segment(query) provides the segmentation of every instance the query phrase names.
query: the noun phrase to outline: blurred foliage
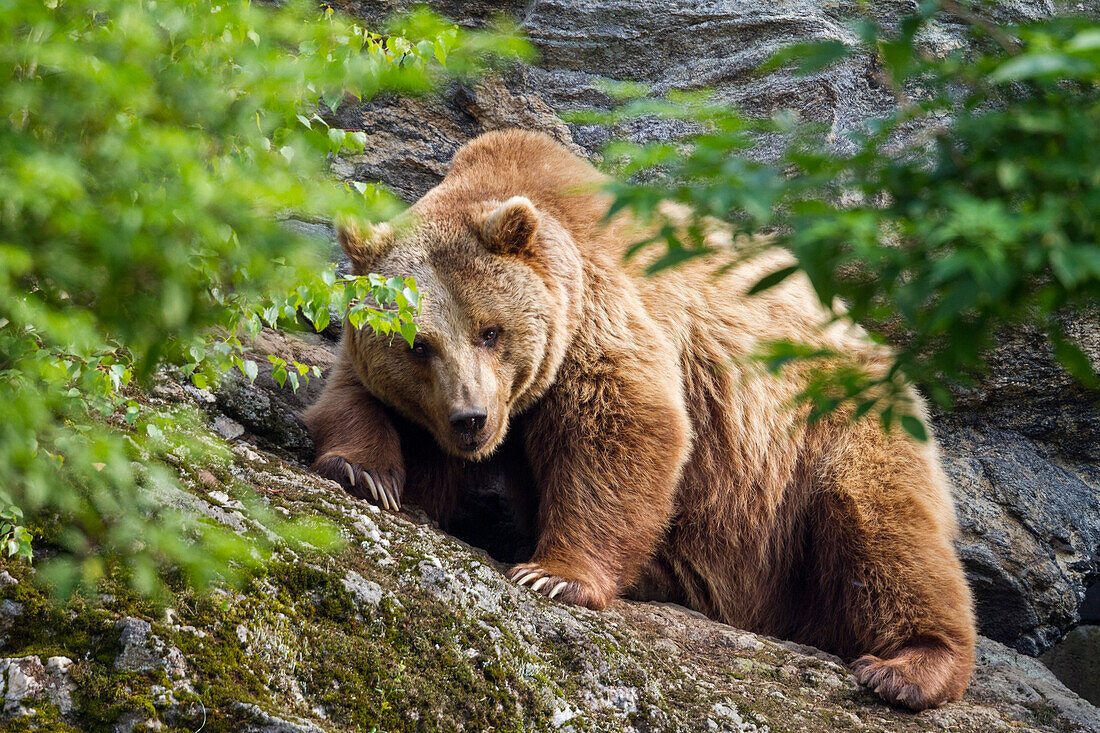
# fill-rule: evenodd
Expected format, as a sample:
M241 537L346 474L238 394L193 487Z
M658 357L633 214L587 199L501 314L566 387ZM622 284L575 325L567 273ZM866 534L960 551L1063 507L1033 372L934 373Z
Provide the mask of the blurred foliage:
M816 375L800 398L813 403L812 418L848 403L860 414L876 410L886 426L897 422L917 436L924 435L920 422L905 413L902 384L915 379L944 407L951 405L950 384L968 384L983 370L983 357L998 330L1032 323L1049 335L1057 359L1086 386L1099 385L1093 365L1062 329L1061 314L1100 302L1100 25L1095 18L1056 18L1019 26L1001 25L951 0L927 0L895 26L886 28L865 20L852 24L853 46L834 40L796 44L782 50L760 69L809 76L852 57L871 58L882 84L896 96L896 111L847 135L782 112L771 119L751 119L696 92L649 99L635 84L614 87L623 102L615 111L575 114L574 121L610 123L650 115L687 120L698 132L685 141L640 145L616 141L605 150L609 167L632 182L613 183L614 211L626 207L654 216L660 200L671 199L692 206L697 218L685 234L666 223L653 241L665 241L668 251L650 268L656 270L712 252L699 236L712 216L749 235L767 233L796 256L799 265L764 279L757 289L772 287L799 269L806 273L823 304L842 298L849 318L900 342L891 372L878 378L849 368ZM802 344L764 344L759 355L776 369L792 358L829 357ZM937 51L928 44L930 25L961 24L967 37L958 48ZM762 135L781 135L785 148L776 161L761 161L754 152ZM730 263L753 254L750 248L727 253Z
M23 514L21 508L14 506L9 506L8 508L0 512L0 548L4 556L10 557L15 556L23 557L29 560L33 557L32 543L33 537L29 530L22 526Z
M410 338L409 323L418 306L414 283L361 278L337 280L318 247L278 222L284 217L390 216L400 207L396 199L374 186L328 184L328 156L342 149L362 150L364 134L329 128L317 113L350 95L362 99L383 92L424 92L449 76L475 74L493 60L527 52L507 28L468 33L419 11L379 35L317 5L171 0L0 0L0 505L21 508L29 525L48 527L50 559L40 572L63 592L90 586L114 568L145 593L158 591L166 568L178 568L196 586L262 561L266 550L257 543L177 510L165 498L177 484L177 466L214 460L210 446L187 437L185 413L149 413L128 391L149 381L159 366L174 365L203 389L234 365L253 379L258 369L243 348L264 324L290 326L303 314L318 330L350 311L358 324ZM283 524L281 533L316 545L333 540L327 529ZM26 556L18 515L7 512L0 541ZM274 365L293 386L309 373L286 362Z

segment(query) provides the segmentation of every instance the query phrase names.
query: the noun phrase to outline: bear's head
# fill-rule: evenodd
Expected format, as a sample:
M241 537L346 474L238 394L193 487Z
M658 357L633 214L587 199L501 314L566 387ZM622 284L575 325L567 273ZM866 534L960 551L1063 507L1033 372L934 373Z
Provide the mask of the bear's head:
M523 197L485 201L438 200L430 195L392 223L368 227L349 223L339 228L339 239L356 275L375 274L415 278L421 298L419 332L411 349L404 339L374 335L367 326L358 331L348 324L345 347L367 390L411 420L427 428L446 452L474 461L488 456L503 442L511 417L534 403L551 385L579 319L581 296L581 260L575 242L558 221Z

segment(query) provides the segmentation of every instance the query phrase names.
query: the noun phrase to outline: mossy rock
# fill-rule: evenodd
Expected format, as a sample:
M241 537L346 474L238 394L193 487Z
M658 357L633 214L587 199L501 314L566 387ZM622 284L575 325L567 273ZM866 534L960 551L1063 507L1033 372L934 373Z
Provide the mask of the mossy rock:
M333 552L307 552L276 541L274 560L240 585L198 594L177 587L173 598L151 603L108 581L98 597L53 605L26 564L5 563L13 582L0 589L2 657L61 656L71 659L72 710L64 715L46 702L29 698L8 702L5 724L12 730L135 730L151 724L163 730L400 731L472 730L521 731L724 730L741 731L1100 730L1098 711L1065 688L1036 662L987 640L981 640L979 668L965 701L917 714L893 709L859 687L839 661L819 651L739 631L675 606L621 601L601 612L566 606L505 581L499 563L434 528L417 509L394 515L343 494L339 487L258 446L238 444L222 452L217 466L180 466L194 507L208 507L212 522L249 491L268 506L268 516L323 517L336 524L345 544ZM148 621L147 650L162 662L137 672L118 669L121 619ZM264 535L260 518L241 510L243 532ZM209 484L216 481L222 508Z

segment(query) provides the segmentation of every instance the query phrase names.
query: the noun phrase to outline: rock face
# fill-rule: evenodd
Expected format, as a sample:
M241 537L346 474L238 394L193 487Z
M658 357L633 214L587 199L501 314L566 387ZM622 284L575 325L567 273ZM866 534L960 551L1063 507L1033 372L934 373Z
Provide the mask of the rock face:
M143 672L155 670L162 670L175 679L183 678L186 673L186 664L181 651L174 647L167 647L162 639L152 633L151 624L141 619L128 617L120 620L116 625L120 632L119 639L120 649L114 661L114 666L120 670L130 672Z
M829 123L842 147L844 132L889 109L894 96L880 84L873 59L858 57L811 77L799 78L783 72L757 75L752 68L785 43L815 39L852 40L845 23L858 15L855 4L793 0L763 3L742 0L647 2L640 0L486 3L475 0L448 0L432 6L464 26L479 26L501 10L519 19L541 55L536 66L519 67L473 88L455 87L430 100L383 100L340 106L333 121L344 127L368 132L367 152L336 163L338 176L385 182L411 202L440 180L451 156L462 143L486 130L512 126L541 129L595 159L601 145L614 135L642 141L672 139L687 132L684 126L657 119L636 120L614 128L564 124L557 114L570 109L610 108L613 102L599 87L602 79L648 82L656 95L671 90L711 88L719 98L758 116L790 108L804 117ZM1049 648L1080 619L1079 608L1086 590L1100 575L1100 395L1081 389L1055 365L1042 338L1032 333L1007 334L992 363L991 375L978 389L960 393L957 411L936 419L948 469L957 486L962 535L959 546L978 599L982 632L1033 656ZM1013 0L992 4L999 20L1018 21L1050 15L1056 6L1045 0ZM1091 313L1066 325L1100 368L1100 318ZM375 24L406 3L348 0L342 5ZM947 49L962 42L959 27L940 22L925 39L932 48ZM914 7L905 1L873 4L876 18L889 24ZM775 152L770 141L762 140L758 154L766 158Z
M983 632L1033 655L1052 647L1064 632L1080 621L1082 600L1100 572L1100 396L1081 387L1056 366L1043 339L1035 333L1024 331L1003 336L1001 346L992 354L990 374L977 388L959 393L956 411L936 421L944 444L948 471L955 482L963 534L959 545L979 600ZM1068 323L1066 331L1076 339L1096 367L1100 368L1100 318L1089 312Z
M817 650L733 629L674 605L620 601L601 613L559 604L505 580L500 563L437 530L415 509L389 514L261 447L253 434L235 438L230 457L184 493L195 510L245 536L272 541L273 563L237 588L220 588L205 597L181 591L170 603L140 600L118 587L94 604L78 599L61 608L49 604L26 565L9 563L11 582L0 588L0 602L19 605L21 622L0 645L0 691L9 702L7 722L21 715L32 728L129 731L138 729L308 732L357 730L828 731L1100 731L1100 712L1061 684L1042 664L986 638L979 641L979 668L964 701L917 714L893 709L859 686L838 659ZM281 538L261 523L269 516L325 517L339 529L343 547L323 552ZM177 399L208 410L208 400L187 390L160 390L175 397L151 400L145 409L169 410ZM209 430L195 428L195 441L218 443L211 416ZM54 654L44 665L29 649ZM257 497L268 511L252 514Z
M595 155L611 137L625 137L639 142L672 139L688 131L682 124L654 118L628 122L613 128L585 125L563 126L555 114L569 109L610 109L614 102L600 87L605 79L648 83L656 96L671 90L712 90L716 98L739 107L749 114L766 116L779 109L796 110L803 118L830 124L838 145L843 145L843 133L892 108L896 97L880 82L876 63L869 57L854 58L813 76L797 77L783 71L761 76L754 68L785 44L809 40L856 40L847 23L867 12L888 25L916 7L916 3L899 0L875 3L866 12L854 1L779 0L762 4L751 0L674 0L655 4L646 0L597 0L581 3L558 0L487 2L480 0L443 0L429 3L436 11L464 26L480 27L502 12L518 20L540 55L536 65L515 70L503 79L507 91L491 95L457 89L434 102L378 102L362 107L341 108L337 118L344 126L370 132L374 149L355 161L355 175L388 182L411 202L434 184L456 146L478 132L503 126L538 127ZM379 27L390 14L418 4L408 0L342 0L335 4ZM999 0L992 4L996 19L1007 22L1034 19L1054 12L1051 0ZM935 50L958 47L962 35L958 26L946 23L933 27L924 40ZM775 153L777 141L763 140L757 153L765 158Z
M939 425L948 473L954 481L962 533L958 545L976 595L982 631L1034 656L1053 646L1067 629L1080 621L1079 609L1087 585L1095 578L1100 537L1100 468L1093 462L1068 458L1054 446L983 422L976 426L961 424L958 418L943 418Z

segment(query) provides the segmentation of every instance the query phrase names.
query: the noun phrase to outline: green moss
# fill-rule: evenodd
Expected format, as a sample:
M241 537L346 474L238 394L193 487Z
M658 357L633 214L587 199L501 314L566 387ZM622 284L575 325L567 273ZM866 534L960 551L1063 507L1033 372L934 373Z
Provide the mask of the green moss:
M77 659L90 655L97 659L108 657L113 660L114 644L103 636L103 627L114 615L81 597L75 597L63 605L54 605L45 591L34 583L29 573L24 570L21 574L21 582L0 589L0 598L20 604L24 609L11 626L0 649L3 656L22 656L37 655L43 658L59 655Z
M1064 731L1073 731L1075 727L1062 720L1056 707L1046 702L1031 702L1023 704L1031 710L1034 716L1035 723L1044 726L1057 726L1058 729Z
M306 605L299 604L299 611L340 623L355 616L355 606L351 596L340 581L343 573L333 572L326 572L304 564L281 564L271 567L269 576L272 581L278 584L286 593L279 599L290 605L302 600L308 601Z
M520 678L504 659L485 655L494 646L486 633L470 623L459 610L451 610L418 589L408 588L402 593L404 608L384 602L364 627L352 621L354 614L341 612L346 591L328 575L306 570L280 575L279 580L288 591L300 593L310 587L311 621L309 651L299 678L310 696L320 700L331 720L367 729L394 731L432 729L458 722L471 729L527 730L544 718L529 683ZM334 594L335 604L327 607L317 600L317 588ZM480 652L476 659L466 657L467 648Z

